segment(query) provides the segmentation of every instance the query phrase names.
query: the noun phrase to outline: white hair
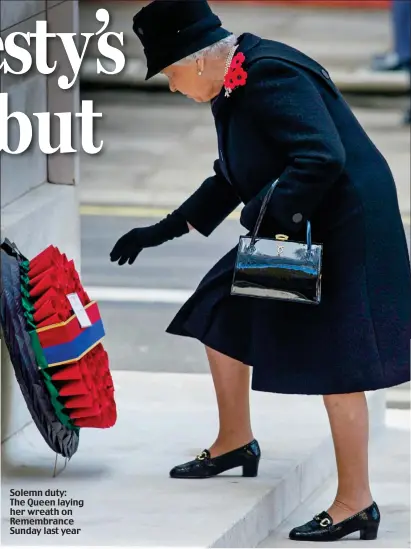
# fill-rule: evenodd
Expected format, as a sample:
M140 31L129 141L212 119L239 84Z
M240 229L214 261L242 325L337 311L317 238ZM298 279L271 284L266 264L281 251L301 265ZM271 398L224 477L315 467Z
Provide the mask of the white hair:
M231 48L236 45L237 41L237 37L232 33L231 35L205 48L194 53L175 63L175 65L184 65L189 64L198 60L202 58L210 57L219 58L224 57Z

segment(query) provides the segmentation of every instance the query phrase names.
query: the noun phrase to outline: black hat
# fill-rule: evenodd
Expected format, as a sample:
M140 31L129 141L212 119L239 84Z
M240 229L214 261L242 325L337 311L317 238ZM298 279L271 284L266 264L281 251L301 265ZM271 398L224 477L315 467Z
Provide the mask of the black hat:
M145 80L147 80L160 72L166 67L183 59L188 56L225 38L232 34L221 26L221 20L211 10L206 0L155 0L147 6L142 8L133 18L133 30L137 35L142 43L147 61L147 74Z

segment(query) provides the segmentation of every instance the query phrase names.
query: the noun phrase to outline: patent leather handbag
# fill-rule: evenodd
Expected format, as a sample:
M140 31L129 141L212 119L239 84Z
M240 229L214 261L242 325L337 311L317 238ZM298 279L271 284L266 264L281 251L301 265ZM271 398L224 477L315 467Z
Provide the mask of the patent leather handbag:
M251 236L244 236L240 237L231 290L231 295L270 299L315 305L321 304L321 288L323 244L313 244L311 238L311 223L307 221L306 243L291 241L287 235L278 234L273 238L261 238L257 236L270 199L278 182L277 179L270 188L265 197L254 229Z

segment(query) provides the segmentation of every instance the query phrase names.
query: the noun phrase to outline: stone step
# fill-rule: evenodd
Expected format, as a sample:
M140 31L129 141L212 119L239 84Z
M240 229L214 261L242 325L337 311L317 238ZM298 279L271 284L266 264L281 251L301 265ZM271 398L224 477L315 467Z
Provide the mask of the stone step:
M390 410L387 413L387 427L382 433L370 446L370 477L373 496L379 507L382 515L381 524L377 540L359 542L357 533L337 542L323 544L320 546L344 547L381 548L392 547L405 548L410 546L410 417L408 411ZM305 502L283 523L267 538L258 546L262 548L296 548L311 547L313 543L295 542L288 539L289 530L298 525L303 524L320 511L327 509L335 496L337 484L337 480L334 475L328 482L315 493Z
M392 388L388 389L386 393L387 401L387 407L389 408L401 410L406 410L410 409L411 393L411 383L409 382Z
M409 75L405 72L399 71L395 73L375 73L367 69L335 68L325 63L334 82L343 93L402 94L406 93L410 88ZM120 74L112 76L103 74L98 75L96 71L96 59L88 58L83 61L81 72L81 80L83 84L109 86L114 88L131 87L146 89L153 87L168 88L168 79L163 75L158 75L152 78L148 83L145 81L146 67L144 59L140 58L128 59L125 68ZM115 69L107 64L108 71Z
M2 469L2 543L6 545L68 545L129 545L140 546L255 547L261 542L304 501L328 479L335 466L329 427L321 397L251 393L252 418L255 434L261 444L263 455L258 478L241 478L236 471L209 480L177 480L169 478L168 471L174 465L191 459L215 438L219 424L211 375L161 374L113 371L118 409L118 421L114 428L104 431L83 429L79 449L62 473L52 480L55 455L51 453L33 424L24 429L3 444ZM82 508L72 504L74 527L82 530L76 535L53 535L25 536L10 533L10 489L31 490L59 489L67 491L65 498L85 502ZM381 430L385 415L384 395L382 391L368 394L373 436Z

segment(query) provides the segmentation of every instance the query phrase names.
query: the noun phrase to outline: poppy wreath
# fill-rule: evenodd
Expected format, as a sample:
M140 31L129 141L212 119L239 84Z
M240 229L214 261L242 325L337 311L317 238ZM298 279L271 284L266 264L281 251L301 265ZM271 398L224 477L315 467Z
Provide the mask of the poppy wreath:
M108 356L102 344L105 333L97 303L90 299L83 287L73 262L51 245L30 261L20 253L15 244L5 239L1 246L2 262L0 319L16 376L31 414L43 437L53 450L69 458L77 451L80 429L85 427L92 428L109 428L115 424L117 417L113 381L110 373ZM74 295L81 311L68 299Z

